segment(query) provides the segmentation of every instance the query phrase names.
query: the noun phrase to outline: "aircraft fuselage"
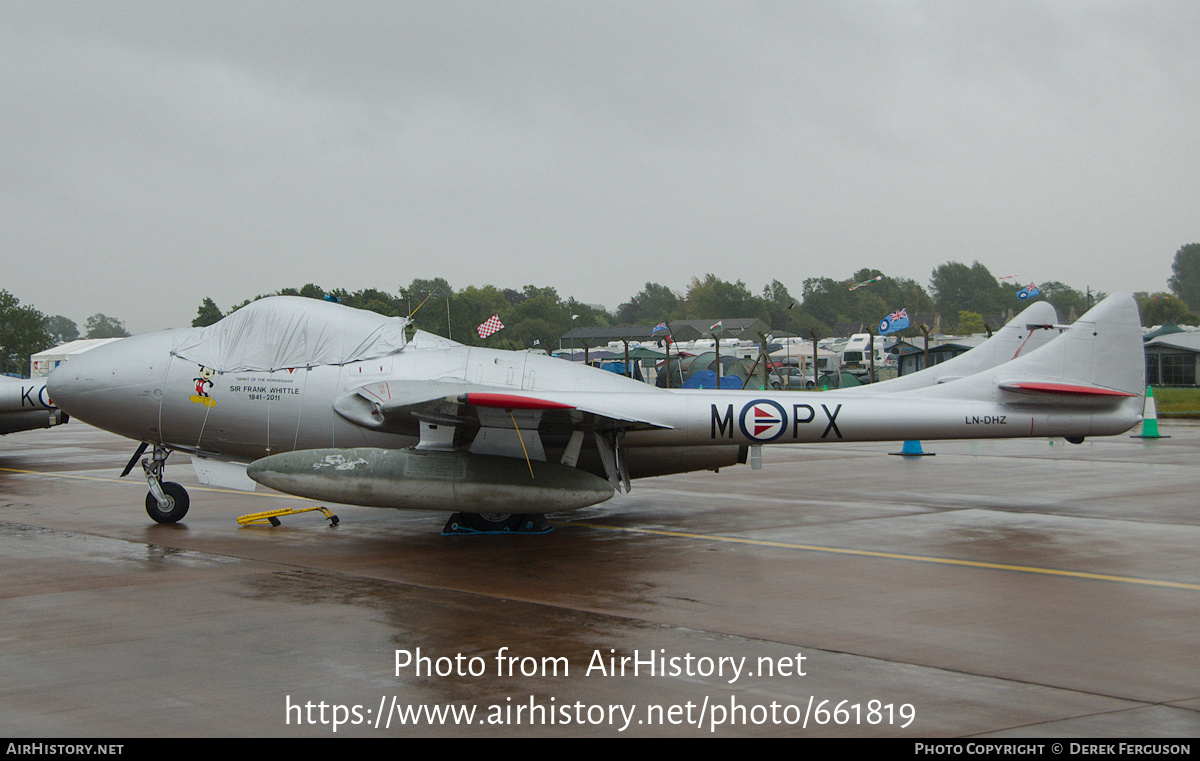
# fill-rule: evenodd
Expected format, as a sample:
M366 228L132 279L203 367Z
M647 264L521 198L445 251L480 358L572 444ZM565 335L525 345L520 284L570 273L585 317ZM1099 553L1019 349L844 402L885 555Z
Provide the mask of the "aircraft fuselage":
M876 397L832 391L817 393L710 390L662 390L610 373L536 354L465 347L423 348L413 344L393 355L337 366L217 373L170 353L185 330L134 337L74 359L55 372L52 391L69 412L120 435L181 450L248 462L275 453L304 449L364 447L396 448L415 445L419 439L415 419L411 431L378 431L350 422L334 410L332 401L374 382L386 380L389 385L431 380L477 384L530 393L567 407L588 405L661 424L659 428L626 431L622 442L627 448L881 440L1111 435L1126 430L1140 419L1140 399L1131 397L1101 413L1087 407L1073 409L1070 397L1053 406L1027 403L1021 396L996 389L988 400L953 399L956 381L921 393L905 392Z
M45 378L19 379L0 376L0 434L53 426L65 421L50 399Z
M161 477L170 450L196 454L197 475L244 488L250 480L301 496L379 506L421 509L446 506L463 513L508 513L596 503L640 477L718 468L746 460L750 446L785 443L1062 436L1072 440L1127 431L1141 418L1144 379L1136 303L1115 295L1093 309L1062 336L1019 358L997 364L995 353L964 364L988 369L935 384L922 379L866 392L791 392L659 389L621 376L538 354L469 347L419 332L409 340L404 321L289 296L257 302L205 329L169 331L130 338L85 353L53 371L49 390L61 409L95 425L155 447L142 464L150 488L146 511L158 522L177 522L187 511L187 491ZM244 473L234 467L214 460L249 463ZM512 478L525 465L529 477Z

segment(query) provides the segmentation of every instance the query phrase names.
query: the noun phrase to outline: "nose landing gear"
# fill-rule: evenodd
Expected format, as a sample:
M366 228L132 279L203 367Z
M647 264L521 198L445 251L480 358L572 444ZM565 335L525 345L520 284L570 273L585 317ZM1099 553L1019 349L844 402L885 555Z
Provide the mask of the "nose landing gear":
M145 502L147 514L157 523L170 524L180 521L186 514L189 508L190 500L186 491L180 484L173 482L163 482L162 478L165 462L170 450L155 444L152 456L141 461L149 489Z

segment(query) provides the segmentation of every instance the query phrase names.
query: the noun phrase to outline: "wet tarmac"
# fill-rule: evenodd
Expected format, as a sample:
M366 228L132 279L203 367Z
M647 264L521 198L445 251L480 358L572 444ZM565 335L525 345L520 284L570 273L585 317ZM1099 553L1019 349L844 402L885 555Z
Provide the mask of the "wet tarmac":
M900 444L764 447L763 467L635 481L633 493L569 515L550 516L555 531L543 536L442 537L445 514L334 506L338 527L312 512L284 518L282 527L239 527L238 515L309 504L283 495L200 488L186 457L172 456L166 475L190 489L192 510L178 526L156 526L144 513L145 482L136 474L117 480L135 445L72 420L67 426L0 437L0 732L8 736L575 736L1194 737L1200 734L1200 508L1197 502L1200 426L1162 423L1168 438L1149 442L1121 436L1070 445L1060 440L924 443L933 458L888 457Z

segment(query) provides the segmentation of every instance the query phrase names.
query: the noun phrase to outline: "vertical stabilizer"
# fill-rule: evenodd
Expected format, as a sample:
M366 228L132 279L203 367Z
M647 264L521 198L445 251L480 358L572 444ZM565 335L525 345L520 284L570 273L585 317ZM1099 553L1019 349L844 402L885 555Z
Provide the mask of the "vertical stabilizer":
M1111 401L1128 397L1141 397L1144 391L1144 351L1142 345L1139 313L1134 298L1124 294L1114 294L1087 312L1061 336L1039 348L991 370L930 389L930 396L990 398L999 402L1009 398L1004 392L1084 397L1092 397L1098 401L1106 397Z

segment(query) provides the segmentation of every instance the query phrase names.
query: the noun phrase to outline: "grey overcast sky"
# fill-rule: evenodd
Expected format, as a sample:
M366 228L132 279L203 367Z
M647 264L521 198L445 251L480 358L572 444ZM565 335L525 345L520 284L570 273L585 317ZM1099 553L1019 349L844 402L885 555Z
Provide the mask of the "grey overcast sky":
M123 320L132 332L189 325L205 295L224 309L260 293L311 282L330 288L395 290L415 278L445 277L452 285L554 286L561 295L614 308L653 280L683 293L693 275L744 281L754 293L776 278L799 297L805 277L847 278L861 266L927 283L933 268L948 261L982 262L995 274L1109 291L1164 290L1177 248L1200 239L1200 1L995 1L591 2L351 2L67 2L7 0L0 15L0 213L6 290L42 311L83 322L97 311Z

